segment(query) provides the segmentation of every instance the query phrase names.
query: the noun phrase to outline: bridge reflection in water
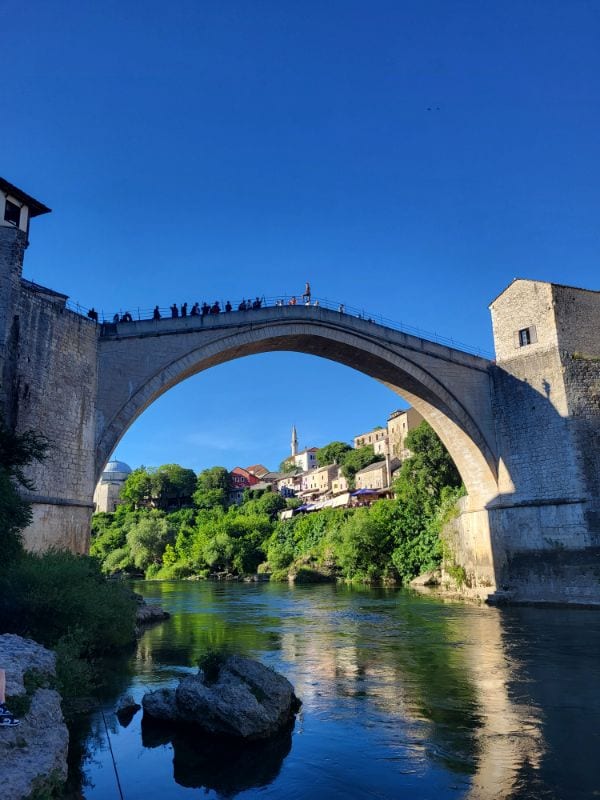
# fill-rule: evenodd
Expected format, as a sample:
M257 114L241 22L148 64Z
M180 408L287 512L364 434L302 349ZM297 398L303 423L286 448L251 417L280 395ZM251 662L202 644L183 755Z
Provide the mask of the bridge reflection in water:
M144 633L134 658L131 689L138 698L148 688L173 683L209 647L227 646L259 658L288 676L305 704L290 738L263 752L260 766L232 752L240 773L226 769L223 753L195 749L176 737L164 739L145 731L143 749L139 715L126 730L115 726L112 742L126 796L128 783L149 798L180 798L178 782L232 795L299 798L303 797L466 798L471 800L588 799L598 786L597 737L600 703L596 689L600 675L600 619L593 612L530 608L500 609L453 604L388 590L352 590L335 586L219 585L202 582L156 582L139 586L148 597L159 599L173 615L169 621ZM83 770L97 786L110 784L110 766L97 748ZM101 800L100 789L86 791L86 800Z

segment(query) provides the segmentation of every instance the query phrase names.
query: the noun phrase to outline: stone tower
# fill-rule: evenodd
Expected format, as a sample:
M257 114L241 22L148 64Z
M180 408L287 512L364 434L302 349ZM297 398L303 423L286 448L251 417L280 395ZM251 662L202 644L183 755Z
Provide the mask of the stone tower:
M47 213L50 209L0 177L0 410L7 424L12 427L16 424L16 398L11 391L15 381L16 350L18 346L20 321L17 311L21 288L24 252L29 243L28 239L30 218Z
M292 457L297 455L298 449L298 442L296 429L294 424L292 427L291 446L291 453Z
M517 585L526 578L530 595L535 599L534 583L538 582L540 597L551 598L553 590L581 601L593 597L598 580L594 572L600 556L600 292L533 280L517 279L490 304L497 360L493 372L493 408L497 435L500 495L488 505L498 565L503 564L501 583Z
M32 505L33 523L23 534L25 546L33 550L44 550L51 546L67 548L76 552L86 552L89 540L89 521L93 509L94 467L95 400L97 391L97 359L98 325L67 308L67 296L23 278L23 254L27 246L30 218L50 212L49 208L6 181L0 178L0 411L10 428L20 432L31 429L46 436L49 446L45 461L31 465L27 471L35 490L22 493Z

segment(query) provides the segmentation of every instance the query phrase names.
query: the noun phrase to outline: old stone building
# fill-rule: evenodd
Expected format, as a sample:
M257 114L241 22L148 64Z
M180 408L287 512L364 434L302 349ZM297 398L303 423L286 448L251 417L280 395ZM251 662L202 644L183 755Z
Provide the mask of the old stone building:
M405 444L406 437L410 431L419 426L424 420L417 410L413 408L403 410L398 410L391 413L387 422L387 435L389 446L388 452L391 457L404 460L410 456L410 450L408 450Z
M120 492L127 478L132 470L127 464L121 461L114 460L108 462L95 489L93 500L96 512L107 512L111 513L115 511L118 505L122 502L120 498Z
M332 481L338 476L338 469L337 465L329 465L312 470L307 473L305 490L318 495L322 495L331 492L332 486Z
M355 486L357 490L361 489L382 490L390 487L392 479L392 473L397 469L400 464L400 460L387 458L384 460L376 462L358 471L355 476Z
M374 448L381 444L386 442L387 438L387 430L380 425L372 430L354 437L353 442L354 448L359 448L364 446L373 445Z

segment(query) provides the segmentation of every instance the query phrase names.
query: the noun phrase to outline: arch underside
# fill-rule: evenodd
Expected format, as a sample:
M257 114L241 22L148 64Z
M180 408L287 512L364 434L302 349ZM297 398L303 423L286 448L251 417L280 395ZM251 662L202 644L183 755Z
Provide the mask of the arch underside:
M493 452L477 424L455 391L435 375L418 363L418 353L403 349L374 337L367 337L311 322L301 326L292 324L256 326L248 330L225 331L207 344L191 340L186 348L175 347L172 359L134 376L128 393L117 401L98 436L96 469L98 475L122 436L139 415L160 396L185 379L214 366L245 356L276 351L290 351L319 356L351 367L377 380L408 401L434 428L454 459L471 499L480 506L497 494L496 460ZM126 348L128 339L124 339L118 344ZM152 342L150 338L146 343L151 354ZM481 380L489 380L483 372Z

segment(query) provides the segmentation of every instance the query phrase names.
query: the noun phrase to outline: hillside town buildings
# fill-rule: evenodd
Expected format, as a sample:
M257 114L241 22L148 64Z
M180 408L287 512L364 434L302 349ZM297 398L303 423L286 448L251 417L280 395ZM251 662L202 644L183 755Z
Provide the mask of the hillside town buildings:
M386 427L379 426L353 438L354 449L372 445L379 460L355 473L353 487L338 464L319 466L317 458L318 447L313 446L298 450L298 437L296 427L292 426L290 456L282 462L286 467L286 472L271 472L265 465L259 463L246 467L237 466L229 472L230 487L227 500L232 504L242 504L245 491L275 491L286 498L297 497L310 509L319 507L336 506L352 503L352 491L361 493L357 496L362 503L370 492L371 500L390 494L395 473L410 453L406 446L406 436L424 420L414 408L393 411L388 418ZM131 470L127 465L119 461L111 461L107 465L96 488L94 499L97 511L113 512L120 501L119 497L122 486Z

